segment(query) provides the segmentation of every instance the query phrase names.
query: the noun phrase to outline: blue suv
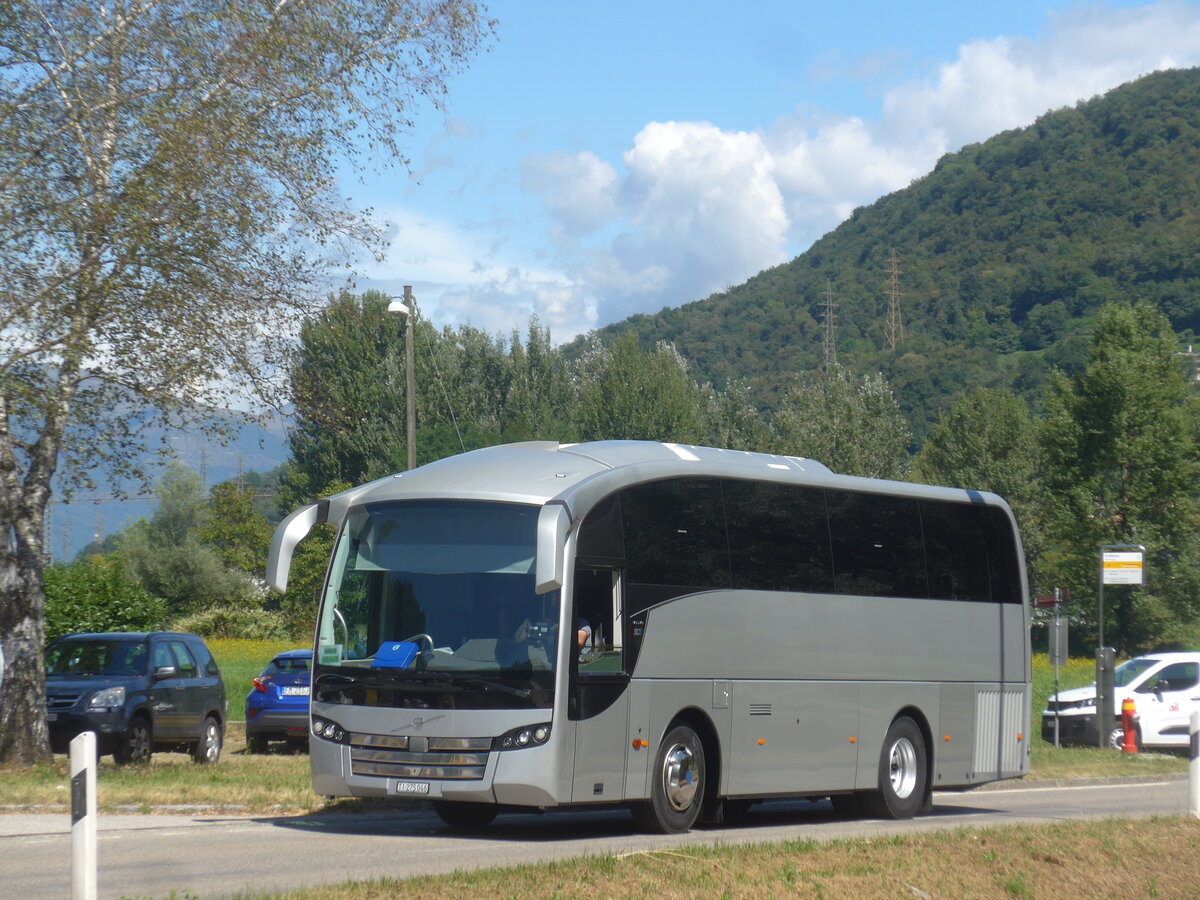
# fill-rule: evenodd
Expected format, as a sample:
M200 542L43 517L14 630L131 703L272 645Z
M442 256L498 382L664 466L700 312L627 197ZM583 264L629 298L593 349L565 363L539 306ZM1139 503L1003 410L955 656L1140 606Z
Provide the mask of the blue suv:
M249 753L265 753L271 739L286 739L292 748L299 749L307 746L309 729L309 702L312 649L288 650L277 654L258 677L253 679L253 686L246 699L245 715L247 748Z
M72 738L84 731L97 733L99 754L111 753L117 764L147 762L155 750L184 750L198 763L213 764L220 758L227 715L226 693L218 665L200 636L171 632L131 633L68 634L49 643L45 657L48 730L53 751L66 752Z

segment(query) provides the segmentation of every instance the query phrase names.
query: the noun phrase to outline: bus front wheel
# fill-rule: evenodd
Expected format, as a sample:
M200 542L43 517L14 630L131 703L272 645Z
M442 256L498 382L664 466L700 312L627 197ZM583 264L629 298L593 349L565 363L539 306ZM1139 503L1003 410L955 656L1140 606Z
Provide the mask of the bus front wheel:
M687 832L696 821L704 801L706 770L704 749L698 734L688 724L677 724L667 731L653 761L651 793L650 799L634 807L634 814L639 826L647 830L670 834Z
M925 742L920 729L911 718L901 717L894 721L887 732L881 752L878 774L878 789L862 795L861 800L865 812L874 817L890 819L912 818L922 807L928 788Z

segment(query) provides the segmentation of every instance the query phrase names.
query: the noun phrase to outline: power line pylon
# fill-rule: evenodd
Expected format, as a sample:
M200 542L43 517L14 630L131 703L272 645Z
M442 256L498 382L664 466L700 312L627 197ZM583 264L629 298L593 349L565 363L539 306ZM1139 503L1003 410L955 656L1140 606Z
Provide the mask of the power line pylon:
M889 258L889 275L887 295L889 300L887 319L887 337L889 349L894 350L903 339L904 335L900 298L898 256L893 248Z
M836 364L836 302L832 289L831 281L827 279L822 317L823 321L823 363L827 374Z

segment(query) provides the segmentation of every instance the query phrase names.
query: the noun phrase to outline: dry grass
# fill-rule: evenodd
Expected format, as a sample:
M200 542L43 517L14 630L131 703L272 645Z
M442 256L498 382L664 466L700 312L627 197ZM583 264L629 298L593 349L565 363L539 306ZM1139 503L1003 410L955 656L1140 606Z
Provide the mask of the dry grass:
M229 728L222 757L217 766L199 766L185 753L154 753L149 765L118 767L109 756L102 757L98 771L98 809L103 813L125 812L176 811L181 807L250 814L308 812L324 808L325 800L312 792L307 755L277 751L266 755L245 753L241 724ZM68 757L56 756L50 765L20 768L0 768L0 810L53 811L70 808Z
M658 900L690 900L697 897L745 898L852 898L856 900L892 900L896 898L1147 898L1200 898L1200 820L1166 819L1120 820L973 831L964 830L907 837L822 843L799 841L747 847L695 847L411 879L327 886L280 894L239 896L244 900L385 900L402 895L407 900L492 900L496 898L654 898Z

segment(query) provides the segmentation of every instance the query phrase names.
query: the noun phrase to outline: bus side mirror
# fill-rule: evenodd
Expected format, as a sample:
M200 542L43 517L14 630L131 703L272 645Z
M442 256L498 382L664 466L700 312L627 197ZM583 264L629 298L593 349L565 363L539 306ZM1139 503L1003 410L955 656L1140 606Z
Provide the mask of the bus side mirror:
M560 503L550 503L540 509L537 525L535 574L535 593L542 594L561 589L564 576L564 546L570 523L570 514L566 507Z
M268 556L266 571L266 580L269 585L280 593L285 593L293 554L296 546L310 531L315 524L325 520L323 514L329 504L323 501L296 510L280 522L274 533Z

